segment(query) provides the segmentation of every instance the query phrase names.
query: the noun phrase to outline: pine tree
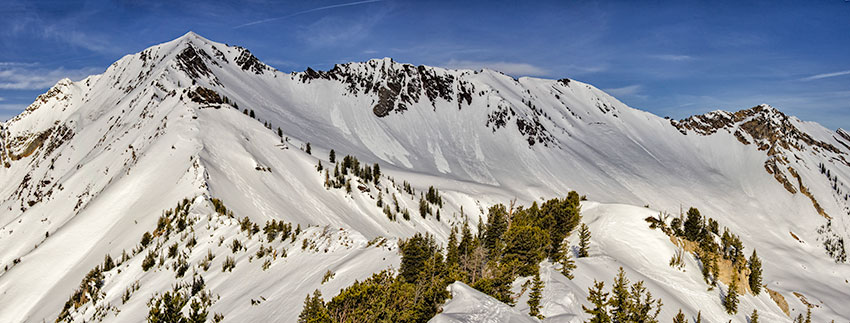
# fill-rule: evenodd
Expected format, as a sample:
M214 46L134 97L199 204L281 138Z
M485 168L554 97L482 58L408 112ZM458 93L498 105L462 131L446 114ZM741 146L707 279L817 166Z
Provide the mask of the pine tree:
M565 240L561 245L561 251L559 255L560 259L560 264L562 265L561 272L564 276L572 280L575 276L571 273L576 267L575 262L573 258L573 254L569 245L568 241Z
M651 292L647 291L643 281L639 281L631 286L631 291L632 305L631 312L629 316L629 322L658 323L657 319L663 305L661 299L653 299Z
M737 313L738 298L737 291L737 273L733 275L732 283L731 281L726 295L724 298L723 304L725 309L728 314L733 315Z
M529 295L529 299L527 303L529 307L529 315L541 319L545 318L540 312L540 303L542 296L542 291L544 287L544 283L541 279L538 271L535 275L532 282L532 287Z
M332 322L329 312L324 302L321 297L321 293L319 290L315 290L312 297L309 294L305 300L304 307L298 318L298 323L323 323Z
M750 288L755 295L759 294L761 290L762 277L762 273L761 262L757 255L755 248L749 260L749 267L750 271L749 280L749 284Z
M332 148L329 153L329 162L331 163L335 163L336 161L335 162L336 155L334 150Z
M468 221L464 221L461 232L461 239L459 245L459 255L462 257L467 257L471 252L473 248L473 236L472 236Z
M589 229L586 224L582 223L580 227L579 236L580 241L579 242L579 250L578 257L587 257L588 255L589 240L591 236Z
M108 254L106 254L103 264L102 269L105 273L105 271L109 271L115 267L114 261L113 261L112 257Z
M632 308L632 301L628 289L630 283L628 279L626 278L625 273L622 267L620 267L612 288L611 297L609 303L611 307L612 322L628 322L630 313Z
M682 311L681 309L680 309L677 315L673 318L673 322L676 323L686 323L687 321L685 315Z
M306 144L306 148L305 151L307 154L311 154L311 145L308 141Z
M283 135L282 131L280 127L277 127L277 133L279 137L283 137Z
M697 316L696 321L695 323L702 323L701 318L701 311L699 311Z
M754 309L750 317L750 319L749 323L757 323L759 322L759 318L758 313L756 309Z
M691 207L687 213L687 217L684 223L684 229L685 237L689 240L693 241L697 241L701 240L703 228L702 218L698 209Z
M449 266L453 266L454 265L459 264L459 257L457 235L457 228L453 226L449 237L448 244L446 254L446 261Z
M499 255L503 246L503 242L502 238L507 229L508 224L507 219L507 210L503 204L499 204L493 206L489 209L487 223L484 234L484 245L488 252L490 257L494 259L496 255Z
M254 110L250 110L249 112L249 116L252 118L255 118L255 114Z
M588 314L592 315L591 319L587 322L592 323L608 323L612 322L610 317L608 314L608 293L604 292L604 282L599 282L594 279L594 286L588 288L589 295L588 295L587 299L593 306L593 308L588 308L582 305L582 309Z
M208 314L206 307L204 307L202 303L196 299L191 302L190 307L190 311L188 319L185 321L188 323L205 323L207 318Z

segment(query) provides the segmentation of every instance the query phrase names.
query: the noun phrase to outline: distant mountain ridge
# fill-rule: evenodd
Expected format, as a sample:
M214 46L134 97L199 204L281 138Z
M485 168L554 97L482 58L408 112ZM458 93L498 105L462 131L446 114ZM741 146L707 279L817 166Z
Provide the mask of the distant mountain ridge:
M840 259L844 238L850 237L850 134L789 116L766 104L735 112L718 111L674 121L632 108L591 85L569 79L514 78L492 70L456 70L399 63L388 58L340 64L327 71L281 72L261 62L245 48L217 43L190 32L180 38L119 59L103 73L75 82L63 79L0 129L0 262L6 267L0 274L0 309L0 322L55 320L82 278L108 254L117 259L122 251L138 249L139 237L157 227L159 216L187 198L186 212L210 238L199 238L201 245L215 251L216 264L233 254L237 270L231 274L204 272L209 287L222 298L209 308L229 319L259 320L274 315L282 321L295 321L305 294L320 287L327 299L349 284L399 262L394 240L425 231L445 242L452 226L469 219L473 228L491 205L516 200L526 205L576 190L590 199L588 220L600 226L616 222L615 210L643 216L643 212L604 204L621 203L675 213L690 204L720 220L757 248L765 263L765 283L788 299L793 310L805 312L799 293L822 307L813 313L818 320L850 317L842 302L848 296L845 278L850 271ZM140 320L147 312L147 299L180 280L160 269L150 272L136 268L147 254L140 253L127 260L134 270L106 274L104 296L71 311L70 320ZM251 235L244 237L248 252L230 251L230 239L243 236L236 221L244 217L260 225L272 220L298 225L323 248L302 248L300 240L272 245L290 254L289 258L276 257L265 270L250 256L271 243ZM353 180L352 192L327 187L320 165L332 172L331 149L339 160L350 154L366 165L380 164L380 183ZM441 217L414 215L410 221L389 219L375 202L388 203L397 196L402 208L416 210L418 194L405 192L402 182L421 192L433 185L446 195ZM673 316L679 307L697 309L705 305L712 320L724 319L705 300L667 286L663 319ZM668 265L616 259L614 263L638 272L658 288L666 286L659 275ZM782 314L765 295L746 299L744 307ZM293 287L271 275L296 275L300 261L313 265L296 276L307 283ZM135 281L141 281L140 298L121 303L121 293ZM213 198L223 201L238 218L214 217ZM186 259L195 264L207 256L207 249L186 249ZM338 276L329 284L319 283L326 270L324 263L332 263ZM585 285L570 291L577 302L584 302ZM184 237L161 235L162 242L185 244ZM552 312L581 309L558 305L551 294ZM244 304L262 297L279 306ZM391 242L376 248L381 237ZM263 290L256 296L246 286ZM789 269L786 260L800 265Z

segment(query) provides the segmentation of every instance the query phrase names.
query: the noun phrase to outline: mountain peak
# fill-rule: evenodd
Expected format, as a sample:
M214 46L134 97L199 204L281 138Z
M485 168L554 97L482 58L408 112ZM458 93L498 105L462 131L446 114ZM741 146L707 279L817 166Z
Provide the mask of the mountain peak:
M192 31L188 31L188 32L172 41L172 42L181 43L186 43L190 42L199 41L205 43L210 43L212 42L208 39Z

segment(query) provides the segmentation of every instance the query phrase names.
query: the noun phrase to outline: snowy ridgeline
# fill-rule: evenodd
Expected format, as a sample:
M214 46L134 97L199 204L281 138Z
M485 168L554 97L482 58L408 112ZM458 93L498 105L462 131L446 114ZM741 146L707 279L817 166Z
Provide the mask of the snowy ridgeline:
M399 240L427 231L445 246L452 228L468 220L473 233L491 205L515 200L526 206L576 190L597 202L583 202L582 215L592 234L589 257L578 258L572 281L560 274L560 264L541 264L543 287L540 314L550 321L587 320L583 307L595 279L610 284L621 266L631 281L640 281L665 304L659 316L663 322L682 312L709 321L743 321L756 308L764 321L790 321L810 305L815 322L849 318L846 255L843 242L850 228L848 196L850 136L790 117L767 105L737 112L715 112L677 122L628 107L594 87L574 80L515 79L493 71L459 71L397 63L389 59L339 65L330 71L284 74L263 64L244 49L216 43L192 34L120 59L101 74L76 82L64 79L15 118L2 125L0 159L0 265L0 322L55 320L70 297L79 296L66 310L69 320L143 320L153 301L175 288L185 297L187 316L195 299L208 310L208 319L296 321L306 295L318 288L328 301L344 287L384 269L400 269ZM764 283L772 292L742 293L736 316L725 313L722 300L729 287L722 280L710 291L694 248L682 253L676 241L643 220L663 212L674 214L692 204L741 238L747 255L755 248L763 261ZM460 284L451 285L452 296L435 321L530 320L524 276L513 282L514 308L501 304ZM188 208L193 224L180 234L156 235L150 245L135 253L145 232L154 232L161 215L185 198L195 198ZM304 228L294 241L268 241L263 232L248 234L239 227L245 217L261 229L271 219ZM98 294L76 293L108 254L120 265L102 272ZM219 197L238 218L216 213L207 197ZM347 155L357 157L357 166L342 166ZM151 252L155 254L153 268L141 268ZM235 265L232 271L220 270L229 256ZM681 259L676 269L668 264L677 253ZM200 276L205 288L191 292ZM208 271L200 266L212 254ZM176 241L175 257L167 256ZM322 284L330 270L334 277Z

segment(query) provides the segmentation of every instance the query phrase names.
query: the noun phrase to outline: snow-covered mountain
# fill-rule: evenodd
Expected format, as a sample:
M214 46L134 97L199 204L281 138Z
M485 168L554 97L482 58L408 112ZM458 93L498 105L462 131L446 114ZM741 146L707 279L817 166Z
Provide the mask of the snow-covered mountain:
M474 227L491 205L517 200L520 205L566 195L571 189L587 195L581 214L593 233L591 257L577 259L576 279L568 280L544 261L540 271L546 282L542 314L550 321L578 321L588 317L581 309L593 280L610 280L620 266L665 302L660 318L667 320L680 310L712 321L741 321L756 307L767 321L789 321L811 304L815 321L849 319L850 269L841 259L844 238L850 233L850 134L793 118L766 104L736 112L717 111L675 122L630 107L591 85L568 79L513 78L492 70L454 70L397 63L388 58L338 65L331 70L282 73L262 63L246 49L214 42L192 33L120 59L102 73L77 82L62 80L19 115L0 126L0 265L0 321L84 320L143 321L151 298L202 275L211 300L210 312L223 315L225 321L295 321L307 294L318 288L327 296L380 270L399 266L397 240L424 231L446 240L452 227L468 219ZM693 205L734 232L764 260L764 283L788 303L785 313L768 293L742 296L739 314L733 317L723 312L719 288L707 292L696 260L688 255L684 272L667 265L676 248L664 233L650 229L644 219L663 211L673 214ZM510 309L458 282L439 321L509 318L528 311L523 302ZM320 165L329 170L331 149L340 161L346 154L382 169L378 181L354 180L353 189L328 187ZM419 217L417 194L432 186L443 193L441 216ZM272 220L284 222L293 232L290 239L270 239L251 230ZM388 203L395 195L401 208L415 213L409 219L390 219L376 202ZM107 253L118 264L93 286L86 284L91 269L102 264ZM175 242L179 249L171 256L150 256L164 254ZM149 257L162 266L143 270ZM146 231L152 234L152 243L139 244ZM462 313L465 307L493 314ZM231 259L236 268L221 271ZM185 263L191 268L175 275ZM179 217L179 230L171 229Z

